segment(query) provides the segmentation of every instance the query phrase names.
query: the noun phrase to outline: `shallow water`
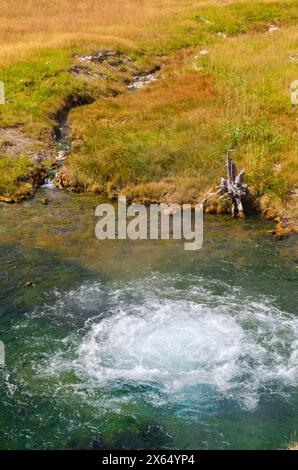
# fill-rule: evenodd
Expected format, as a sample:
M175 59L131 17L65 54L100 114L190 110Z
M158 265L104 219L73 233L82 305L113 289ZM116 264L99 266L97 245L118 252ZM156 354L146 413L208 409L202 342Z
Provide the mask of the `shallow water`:
M265 236L271 224L257 219L234 221L229 218L205 217L203 249L196 252L185 252L181 241L98 241L93 234L95 225L94 208L102 201L96 196L70 194L42 189L33 200L14 206L0 205L0 338L6 346L6 366L0 370L0 448L94 448L261 449L284 448L297 432L298 388L297 237L277 242ZM51 201L47 207L40 202L45 196ZM28 280L34 284L30 287L23 287Z

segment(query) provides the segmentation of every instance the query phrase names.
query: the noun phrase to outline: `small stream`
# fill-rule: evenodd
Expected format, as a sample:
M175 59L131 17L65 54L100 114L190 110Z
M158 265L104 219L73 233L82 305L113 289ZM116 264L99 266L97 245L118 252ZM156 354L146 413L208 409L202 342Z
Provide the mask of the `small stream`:
M283 449L297 432L298 393L297 236L278 242L265 237L271 223L256 218L235 221L229 218L205 216L203 249L196 252L185 252L180 240L158 241L98 241L94 235L94 209L102 200L97 196L75 194L44 188L38 191L34 199L12 206L0 205L0 338L6 346L6 366L0 370L0 411L1 449L85 449L90 448L113 449L240 449ZM46 207L40 202L46 197L50 201Z
M71 151L70 129L69 127L68 120L69 108L59 114L57 121L58 122L57 127L55 134L56 150L57 155L55 161L55 166L49 172L43 183L42 188L55 189L55 180L57 173L64 163Z
M70 154L72 149L71 141L70 136L70 128L68 120L69 114L72 108L89 104L93 102L93 99L90 97L85 98L81 97L76 101L70 100L69 104L57 114L57 126L55 130L56 155L55 162L55 166L51 168L48 174L43 183L42 188L55 189L55 180L57 173L62 167L65 161Z
M90 104L95 101L89 96L87 97L77 97L76 99L70 98L67 106L59 112L57 114L57 126L55 132L55 139L57 152L56 161L55 160L56 167L51 169L42 186L44 188L52 189L55 188L55 180L57 173L64 163L72 149L70 135L70 128L68 118L70 112L72 108ZM157 81L157 73L162 69L163 65L159 65L152 68L148 73L141 73L134 75L127 87L128 92L135 92ZM85 63L90 61L99 60L98 58L102 52L101 52L96 55L78 56L79 59ZM78 65L72 68L73 73L79 74L83 70ZM128 56L123 56L127 60L131 60ZM114 51L110 51L113 55L114 56L116 52ZM86 70L84 72L86 75Z

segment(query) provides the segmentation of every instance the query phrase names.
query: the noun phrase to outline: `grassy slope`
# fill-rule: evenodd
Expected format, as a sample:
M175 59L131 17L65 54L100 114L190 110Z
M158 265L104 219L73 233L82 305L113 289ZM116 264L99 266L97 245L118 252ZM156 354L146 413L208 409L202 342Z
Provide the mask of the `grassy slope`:
M103 191L111 197L120 191L145 200L166 199L181 201L194 201L223 174L223 154L229 146L235 147L235 159L246 167L248 181L257 195L279 207L287 204L298 175L297 150L297 109L290 104L289 85L298 75L298 4L292 0L284 2L258 1L225 2L185 0L101 1L99 6L88 0L81 1L71 8L68 1L39 2L32 0L21 2L7 0L4 4L4 19L0 20L0 58L1 62L0 77L6 84L8 103L0 108L0 126L22 125L24 131L48 140L54 125L53 117L68 96L89 93L101 98L91 105L73 110L70 117L76 143L75 151L66 165L86 190ZM87 85L74 79L68 72L74 51L95 50L101 45L118 47L134 57L139 67L146 69L152 61L166 64L161 73L162 79L145 89L134 93L124 93L115 98L108 97L107 87L116 87L115 79L100 89L86 90ZM271 23L280 24L281 30L270 34L266 31ZM198 54L201 49L207 49L209 54L203 57ZM288 59L297 56L297 61Z

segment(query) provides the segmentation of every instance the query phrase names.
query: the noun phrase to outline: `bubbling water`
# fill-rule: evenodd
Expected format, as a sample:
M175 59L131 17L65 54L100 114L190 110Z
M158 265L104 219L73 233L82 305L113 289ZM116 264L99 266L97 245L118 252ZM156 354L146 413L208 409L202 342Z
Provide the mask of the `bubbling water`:
M111 388L121 387L125 384L154 385L162 392L164 399L177 403L184 399L208 393L218 400L229 399L242 407L252 409L256 407L263 392L286 396L286 388L298 384L298 319L276 308L266 299L253 300L244 296L243 292L225 288L219 293L214 283L197 279L190 282L187 289L178 286L176 280L155 278L119 288L117 285L103 286L98 284L84 285L76 292L71 292L58 300L59 310L68 310L70 303L73 307L74 295L79 305L87 305L94 312L96 305L100 306L96 316L87 320L80 334L71 335L67 340L72 344L72 355L65 358L60 353L51 358L50 370L55 373L71 369L86 382L95 387ZM150 393L146 399L152 399Z

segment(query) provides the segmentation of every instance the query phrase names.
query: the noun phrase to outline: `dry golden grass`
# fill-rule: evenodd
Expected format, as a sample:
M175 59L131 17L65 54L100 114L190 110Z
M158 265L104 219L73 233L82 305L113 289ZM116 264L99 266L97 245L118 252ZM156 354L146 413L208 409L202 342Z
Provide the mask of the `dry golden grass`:
M30 52L43 47L60 47L71 43L89 40L108 43L127 45L132 48L138 40L145 39L149 36L158 35L160 26L178 15L182 16L188 12L205 5L211 2L200 0L142 0L95 0L1 0L0 27L0 63L4 64L14 59L24 58Z
M248 5L255 3L267 5L273 5L281 3L275 0L263 0L255 2L245 0L234 2L214 0L73 0L1 0L0 21L0 66L12 61L22 59L31 52L48 47L63 47L83 41L101 42L124 45L131 48L137 47L140 42L146 42L164 40L165 26L178 21L187 23L186 16L193 12L198 12L202 9L210 7L217 7L224 15L229 4Z
M210 6L219 6L224 10L224 2L214 0L74 0L1 0L0 23L0 64L2 65L16 59L22 59L29 53L45 47L59 47L77 42L89 40L93 41L125 45L132 47L138 42L164 38L163 26L180 18L182 22L188 12L198 11L202 8ZM275 4L276 0L261 0L265 4ZM236 4L250 4L252 0L242 0ZM226 2L228 6L230 2Z

